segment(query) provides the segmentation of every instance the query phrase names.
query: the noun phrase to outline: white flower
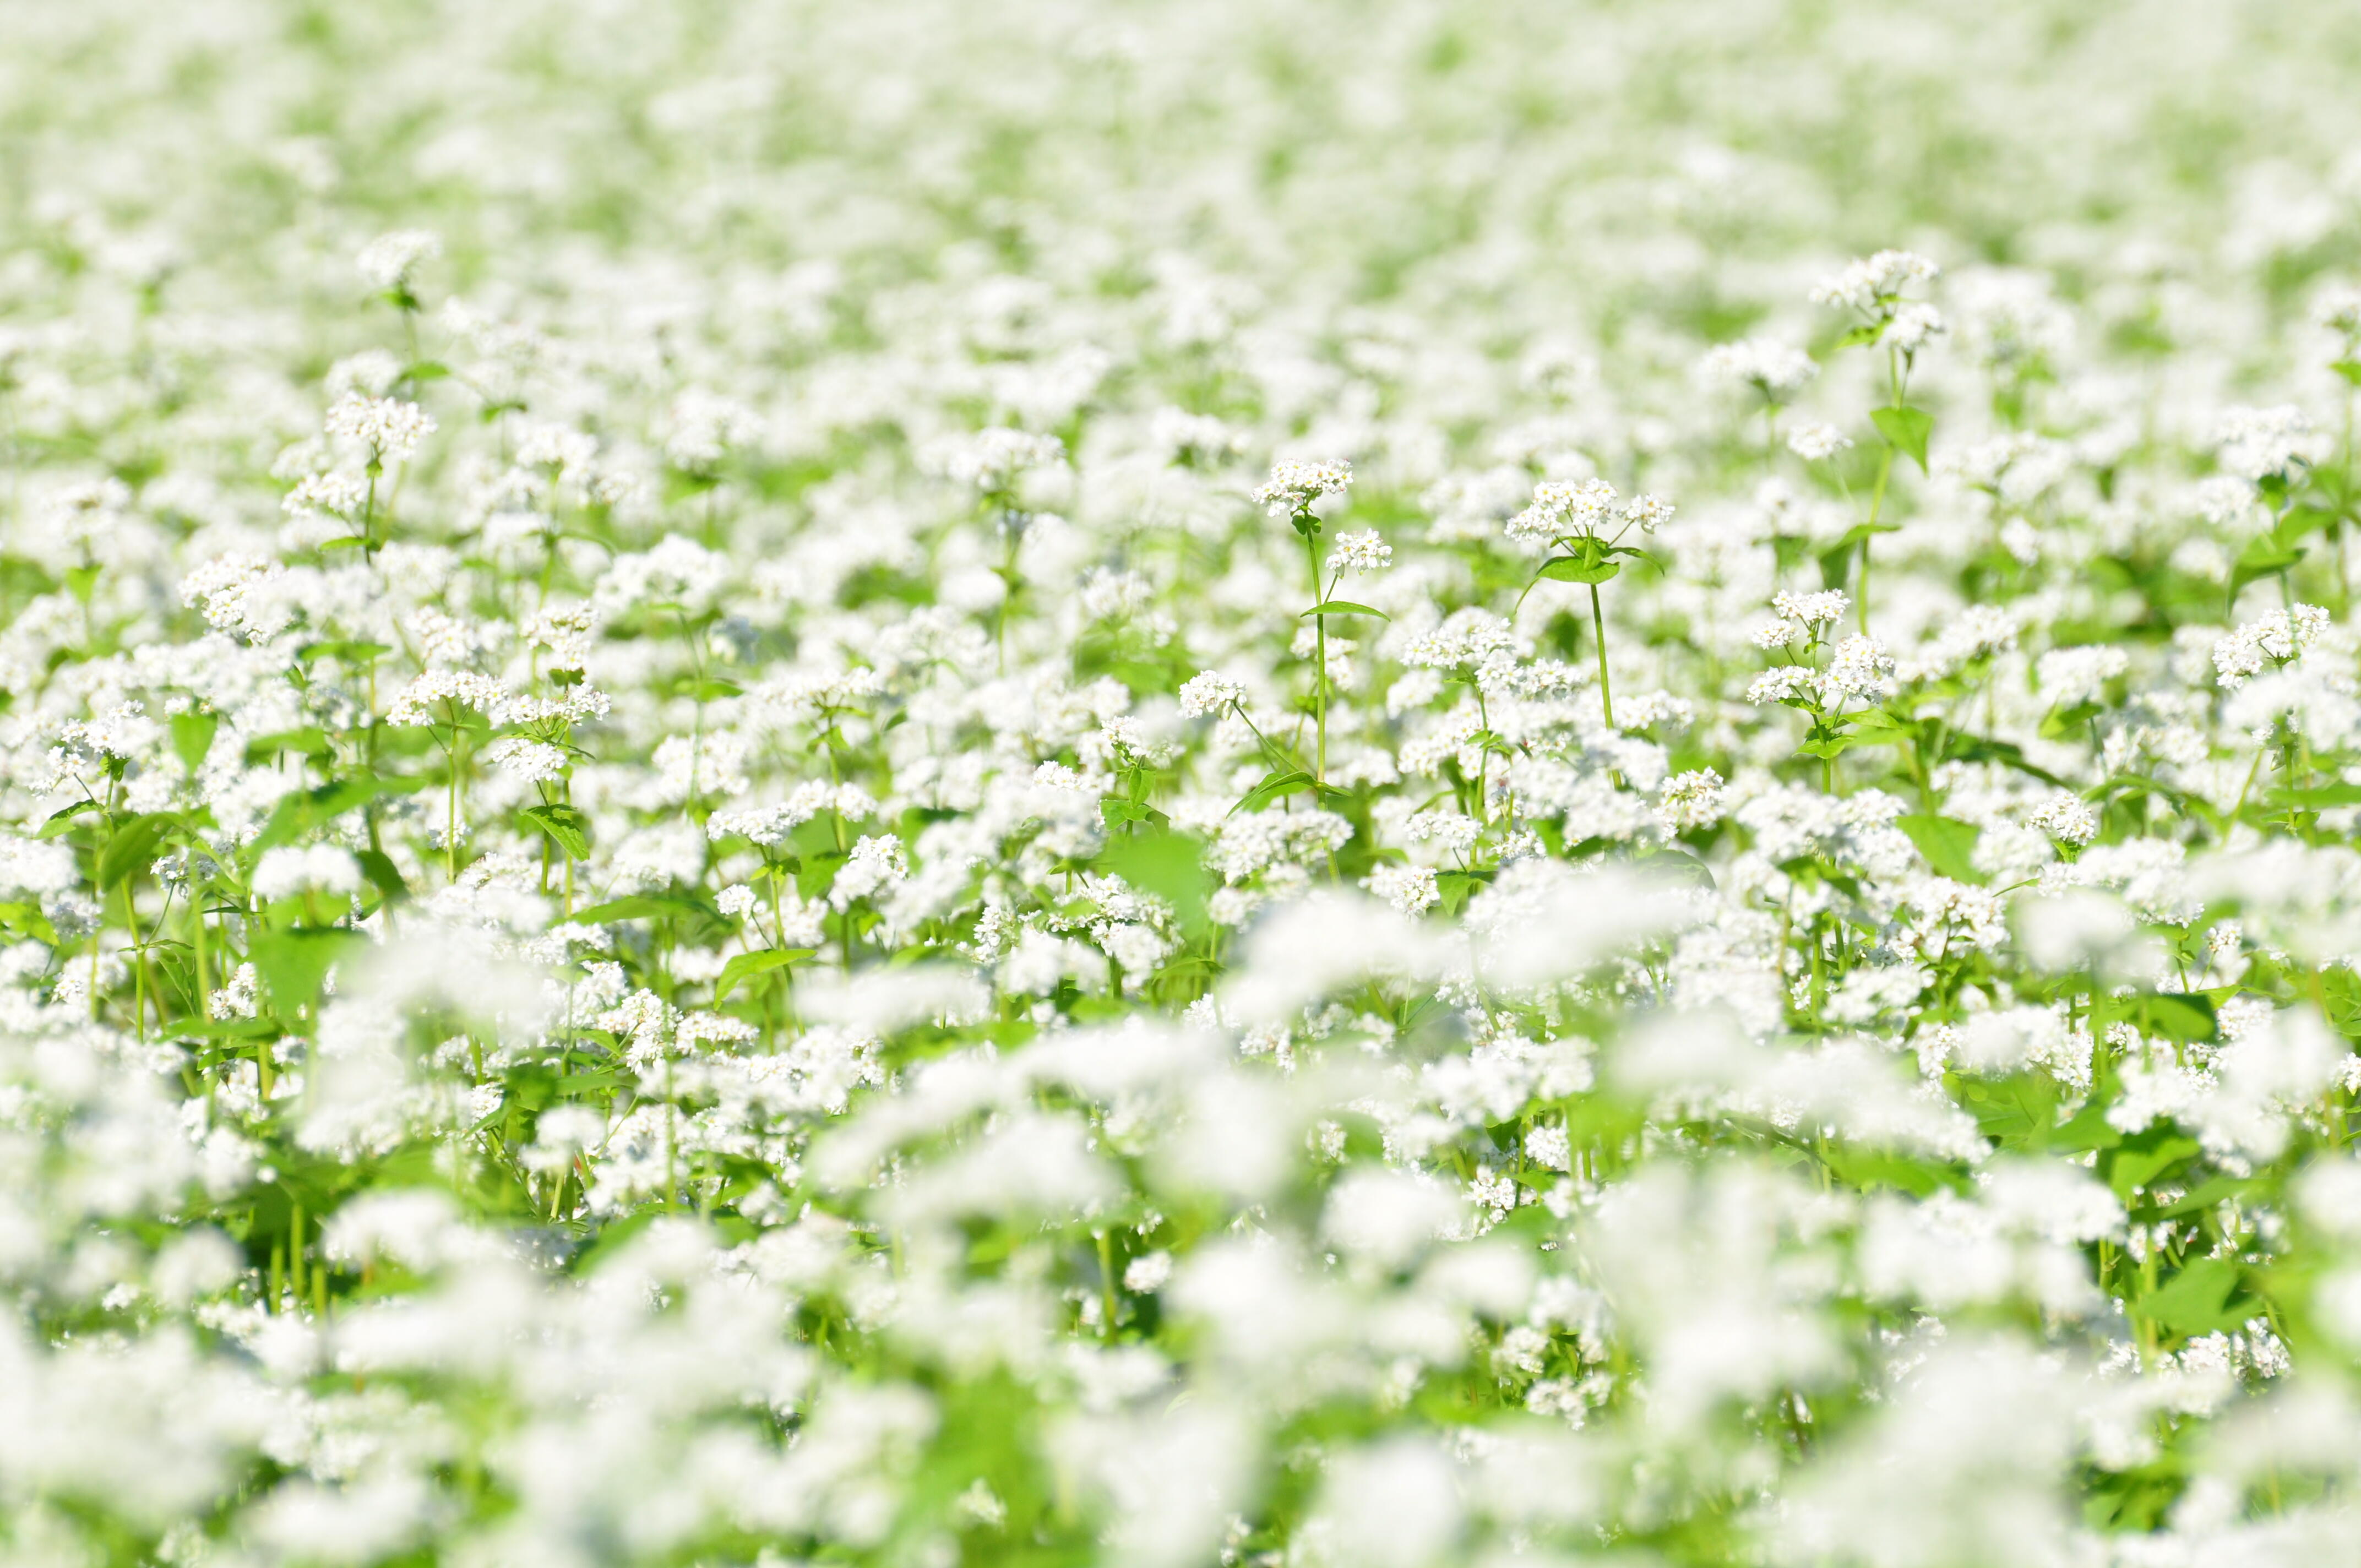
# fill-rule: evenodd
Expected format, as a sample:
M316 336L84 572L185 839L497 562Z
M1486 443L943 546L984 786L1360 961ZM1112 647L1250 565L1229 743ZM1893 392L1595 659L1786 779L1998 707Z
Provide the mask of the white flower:
M1201 717L1224 713L1245 699L1245 689L1240 683L1216 672L1202 672L1182 684L1177 696L1180 710L1185 717Z
M434 419L412 402L349 391L331 406L323 423L325 434L366 448L370 462L399 463L413 455L423 437L438 428Z
M1701 364L1705 373L1714 379L1755 388L1772 401L1783 401L1817 377L1820 368L1808 354L1789 345L1764 338L1750 338L1717 346L1708 352Z
M407 291L413 271L422 261L442 254L441 238L430 230L406 229L389 232L370 241L358 254L355 262L363 278L378 290L385 291Z
M1353 482L1350 464L1342 460L1311 461L1282 459L1273 464L1268 481L1252 491L1252 499L1265 507L1269 516L1281 517L1309 512L1314 503L1323 496L1344 493Z
M2291 405L2263 409L2241 407L2225 410L2215 422L2214 438L2223 467L2229 474L2249 482L2285 477L2297 468L2319 460L2327 444L2313 428L2306 413Z
M2061 843L2079 849L2087 846L2096 839L2100 826L2098 815L2092 807L2078 796L2060 792L2027 816L2029 825Z
M1058 466L1065 461L1064 446L1056 437L1005 427L984 429L949 446L938 458L944 475L989 495L1007 491L1019 476L1030 470Z
M253 872L250 884L256 896L269 902L315 891L346 897L357 892L362 883L358 863L350 852L336 846L320 845L304 848L280 846L265 851Z
M1333 575L1347 570L1365 575L1383 570L1391 565L1393 551L1375 531L1362 531L1339 535L1327 561L1327 570Z
M1723 795L1724 779L1713 769L1686 771L1668 780L1661 789L1655 809L1657 819L1668 834L1711 826L1719 820L1724 812Z
M1900 291L1913 282L1929 281L1938 275L1939 268L1925 257L1899 249L1886 249L1850 263L1816 286L1808 296L1813 303L1841 305L1862 311L1873 311L1889 304Z
M1576 482L1545 481L1534 487L1530 503L1506 524L1509 537L1524 541L1549 540L1574 533L1595 534L1601 531L1613 514L1620 499L1615 488L1601 479L1593 478Z

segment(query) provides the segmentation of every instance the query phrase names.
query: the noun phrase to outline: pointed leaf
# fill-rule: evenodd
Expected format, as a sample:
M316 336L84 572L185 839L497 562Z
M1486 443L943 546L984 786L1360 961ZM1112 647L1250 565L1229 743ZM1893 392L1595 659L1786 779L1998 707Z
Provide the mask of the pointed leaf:
M219 723L219 715L214 712L192 708L171 717L170 723L172 748L175 754L192 773L195 773L208 754Z
M1250 791L1233 807L1229 815L1235 815L1240 811L1257 809L1270 801L1290 793L1316 788L1315 782L1308 773L1298 770L1270 774Z
M151 813L134 818L118 828L108 840L98 857L95 880L103 890L146 871L169 836L182 828L178 818L168 814Z
M296 1009L317 1002L328 970L366 941L358 934L345 930L299 929L258 933L247 953L281 1018L291 1016Z
M780 948L742 953L732 957L724 967L716 982L714 999L717 1006L737 984L750 977L770 972L814 956L815 948Z
M1587 565L1579 557L1566 556L1553 559L1543 564L1536 575L1536 580L1545 579L1594 585L1609 580L1620 572L1620 563L1606 561Z
M528 807L521 814L572 859L577 861L588 860L590 853L590 828L588 819L578 808L567 804L558 803Z
M1927 446L1934 421L1930 413L1916 408L1904 406L1875 410L1872 415L1872 422L1890 444L1912 457L1924 472L1927 469Z
M1366 616L1389 621L1390 616L1379 609L1350 601L1330 600L1322 603L1301 613L1300 618L1338 616Z
M1935 815L1906 815L1897 818L1895 824L1919 850L1929 864L1938 874L1958 882L1981 883L1985 879L1972 863L1972 853L1982 831L1975 825Z

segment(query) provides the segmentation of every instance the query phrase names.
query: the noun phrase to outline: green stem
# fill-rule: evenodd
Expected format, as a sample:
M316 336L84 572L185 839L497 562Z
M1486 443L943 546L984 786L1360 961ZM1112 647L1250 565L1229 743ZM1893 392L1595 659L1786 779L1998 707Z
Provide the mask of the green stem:
M1324 785L1326 748L1326 720L1328 674L1326 655L1325 616L1315 615L1315 674L1314 692L1316 732L1315 782ZM1315 606L1321 602L1320 564L1316 532L1304 532L1311 587ZM1309 522L1308 516L1299 521Z
M1872 544L1882 510L1883 501L1888 487L1895 449L1888 443L1883 456L1874 488L1867 524L1861 543L1861 567L1858 586L1857 614L1859 630L1863 637L1869 634L1870 576Z
M1611 688L1600 598L1597 583L1588 585L1590 598L1604 717L1607 726L1611 729L1615 725L1611 703Z

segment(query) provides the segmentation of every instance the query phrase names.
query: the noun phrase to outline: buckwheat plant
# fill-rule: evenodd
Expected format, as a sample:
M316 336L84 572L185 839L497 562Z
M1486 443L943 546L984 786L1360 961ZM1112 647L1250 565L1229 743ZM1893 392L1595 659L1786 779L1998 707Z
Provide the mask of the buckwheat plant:
M2361 354L2361 30L2337 0L2249 6L1410 4L337 5L90 0L0 8L0 1562L113 1568L2141 1568L2347 1563L2361 1536L2361 625L2349 569Z

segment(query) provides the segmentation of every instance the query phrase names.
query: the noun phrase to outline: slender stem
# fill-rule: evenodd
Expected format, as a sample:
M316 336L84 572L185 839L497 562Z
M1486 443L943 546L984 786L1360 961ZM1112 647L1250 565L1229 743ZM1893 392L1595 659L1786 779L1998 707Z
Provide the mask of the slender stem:
M1861 567L1856 608L1859 630L1865 637L1869 631L1870 578L1871 549L1890 478L1894 455L1894 449L1889 442L1883 455L1874 488L1867 524L1861 543Z
M1317 732L1314 780L1324 785L1326 749L1326 720L1328 674L1324 616L1315 615L1315 661L1314 682L1315 719ZM1311 586L1315 606L1321 602L1320 565L1317 534L1307 531L1304 534Z
M1588 585L1590 598L1604 716L1608 727L1611 729L1615 725L1611 703L1611 688L1600 598L1597 583Z
M1489 726L1488 709L1478 675L1473 683L1479 713L1479 723L1486 732L1486 744L1479 751L1478 794L1477 817L1479 823L1488 823L1488 791Z

